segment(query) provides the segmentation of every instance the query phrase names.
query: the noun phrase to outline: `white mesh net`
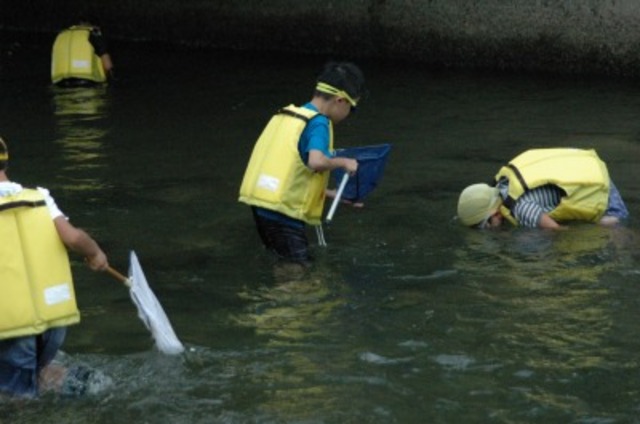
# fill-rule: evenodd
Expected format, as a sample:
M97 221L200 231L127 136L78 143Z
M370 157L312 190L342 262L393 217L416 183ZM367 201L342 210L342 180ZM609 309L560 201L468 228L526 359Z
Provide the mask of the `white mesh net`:
M130 256L129 281L131 285L130 290L130 295L138 310L138 315L145 325L151 332L157 347L160 351L166 354L178 354L184 351L184 347L177 337L162 307L150 288L148 284L135 252L131 251Z

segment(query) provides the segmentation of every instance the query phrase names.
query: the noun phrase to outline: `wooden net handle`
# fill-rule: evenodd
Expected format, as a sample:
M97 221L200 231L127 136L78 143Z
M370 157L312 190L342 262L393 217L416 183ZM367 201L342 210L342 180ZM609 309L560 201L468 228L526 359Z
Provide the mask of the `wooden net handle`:
M113 268L109 266L106 270L107 272L119 280L126 285L130 287L131 286L131 282L129 278L128 278L124 275Z

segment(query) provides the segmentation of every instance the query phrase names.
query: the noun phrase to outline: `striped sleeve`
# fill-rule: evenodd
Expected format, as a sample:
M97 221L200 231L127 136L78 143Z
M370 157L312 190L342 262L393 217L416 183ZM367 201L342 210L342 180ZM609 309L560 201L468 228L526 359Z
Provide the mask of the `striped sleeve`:
M557 186L551 185L546 185L532 190L522 195L517 201L513 210L513 214L521 226L532 228L538 227L543 214L548 213L557 207L561 200L563 193Z

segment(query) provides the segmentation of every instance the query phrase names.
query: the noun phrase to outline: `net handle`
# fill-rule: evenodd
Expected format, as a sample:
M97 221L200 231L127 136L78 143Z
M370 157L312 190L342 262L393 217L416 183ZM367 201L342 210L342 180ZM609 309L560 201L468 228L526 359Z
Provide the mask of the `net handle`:
M339 203L344 190L349 178L349 174L345 172L343 176L340 184L332 204L325 220L328 224L332 221L334 214Z
M131 284L131 280L121 273L110 266L109 265L106 269L107 272L126 285L126 286L131 287L132 283Z

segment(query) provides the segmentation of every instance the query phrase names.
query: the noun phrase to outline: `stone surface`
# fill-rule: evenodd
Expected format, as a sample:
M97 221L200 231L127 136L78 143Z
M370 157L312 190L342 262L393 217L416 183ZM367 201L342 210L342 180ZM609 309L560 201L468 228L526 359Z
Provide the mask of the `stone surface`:
M148 40L218 48L289 51L357 58L365 57L416 61L442 67L458 67L562 73L592 73L633 76L640 74L640 2L632 0L348 0L318 2L294 0L110 0L99 5L78 0L0 0L0 28L47 32L54 32L70 24L81 14L97 16L109 37L132 40Z

